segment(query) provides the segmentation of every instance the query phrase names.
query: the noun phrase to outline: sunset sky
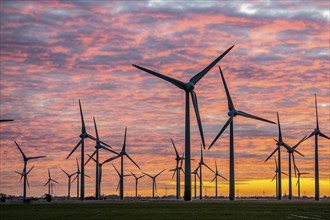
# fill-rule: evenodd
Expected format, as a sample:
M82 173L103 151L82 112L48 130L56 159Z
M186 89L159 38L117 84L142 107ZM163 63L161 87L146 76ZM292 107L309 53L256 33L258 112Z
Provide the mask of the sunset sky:
M88 134L94 135L93 115L96 119L101 139L110 144L115 151L120 151L123 142L124 128L128 127L127 152L141 167L143 171L153 175L164 169L168 169L157 179L158 195L175 194L175 179L168 170L175 168L175 154L169 138L174 140L181 155L184 148L184 92L164 81L134 68L133 63L186 82L232 45L236 45L220 62L236 108L276 122L276 112L279 111L284 141L291 145L296 144L303 136L311 133L315 127L315 116L314 93L318 98L320 130L329 137L330 130L329 97L329 19L330 1L191 1L125 1L2 1L0 3L1 23L0 41L1 47L0 85L1 93L0 119L11 118L16 122L1 123L0 132L1 155L0 180L0 193L22 195L22 183L15 171L21 171L23 167L22 157L13 140L18 142L27 156L48 155L44 158L29 162L28 167L36 166L29 176L30 188L27 192L27 196L40 196L46 193L47 169L50 169L52 177L60 183L54 189L55 195L67 195L67 178L60 167L71 173L76 171L75 159L80 157L80 147L69 159L65 159L79 140L81 129L78 100L81 99ZM275 169L274 160L263 162L276 146L273 138L278 138L277 126L259 121L240 117L235 118L235 166L236 186L239 196L275 195L275 181L271 182ZM228 118L226 97L217 65L195 86L207 147L211 143ZM297 148L305 157L296 156L296 163L301 171L311 173L301 178L301 195L313 196L314 192L314 139L310 138ZM205 162L214 169L215 159L222 175L229 179L229 128L211 149L205 152ZM320 195L330 195L329 140L319 138ZM118 177L110 163L103 166L102 194L117 194ZM191 103L191 132L192 154L192 169L196 169L199 158L200 135ZM89 163L86 167L86 173L92 177L86 179L86 195L92 195L95 191L95 163ZM152 180L146 177L140 180L139 191L142 196L151 195ZM213 177L212 173L205 169L204 178L207 195L214 195L214 183L210 183ZM125 182L125 195L134 195L134 178L126 177ZM129 160L125 160L125 172L141 173ZM219 195L228 195L228 182L220 180ZM282 149L282 167L284 172L288 172L288 154ZM88 140L85 148L87 153L93 153L95 142ZM101 150L101 162L114 155ZM283 194L288 192L288 178L283 177ZM296 178L293 178L293 193L297 196ZM113 163L119 168L119 159ZM72 192L76 192L74 182Z

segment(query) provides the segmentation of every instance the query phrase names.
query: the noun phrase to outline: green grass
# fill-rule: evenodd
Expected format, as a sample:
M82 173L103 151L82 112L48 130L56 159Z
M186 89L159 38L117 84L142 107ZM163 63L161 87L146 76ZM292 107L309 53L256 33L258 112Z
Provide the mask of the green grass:
M87 219L155 219L187 219L191 220L196 219L210 219L214 220L219 219L300 219L326 219L330 219L329 202L316 202L310 201L306 202L284 201L279 202L259 201L238 201L232 202L228 201L210 202L195 202L187 203L175 201L131 202L127 201L121 202L106 202L104 201L100 202L48 203L16 204L0 204L0 220L15 219L48 219L46 220L54 219L58 220L71 219L76 219L80 220Z

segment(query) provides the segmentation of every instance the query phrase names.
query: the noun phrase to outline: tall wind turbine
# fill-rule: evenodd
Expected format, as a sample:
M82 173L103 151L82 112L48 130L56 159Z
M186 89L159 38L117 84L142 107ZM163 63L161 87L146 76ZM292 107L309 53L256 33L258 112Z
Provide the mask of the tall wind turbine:
M181 197L180 188L181 188L180 183L180 171L184 171L182 169L182 161L184 160L183 156L181 157L180 157L175 145L174 141L171 139L172 144L176 154L176 159L175 157L176 163L176 168L169 171L174 171L172 178L173 178L176 173L176 199L179 199ZM179 166L180 160L181 162L181 166Z
M131 174L126 174L124 175L120 173L119 172L116 167L112 164L112 165L116 171L119 177L119 181L116 189L117 192L119 187L120 187L121 183L121 181L125 178L123 177L131 176Z
M298 186L298 198L302 197L300 195L300 179L301 175L305 175L310 173L304 172L300 172L300 171L296 165L296 167L298 180L297 181L296 186Z
M318 111L317 102L317 98L315 93L315 97L316 115L316 127L314 131L306 138L306 140L312 137L313 136L315 136L315 200L319 201L319 170L318 153L318 136L320 136L327 139L330 139L330 138L321 132L319 128Z
M267 162L277 150L278 154L278 163L277 188L277 194L276 196L278 200L281 200L282 198L282 193L281 174L283 174L283 172L281 170L281 146L284 147L285 147L285 149L289 148L289 145L288 145L283 141L281 129L279 115L277 111L277 115L278 133L278 140L276 142L277 147L275 149L268 157L264 162Z
M132 171L131 173L135 179L135 193L136 199L138 196L138 180L144 177L146 175L136 176Z
M203 165L209 169L212 173L216 173L206 164L205 163L203 157L203 148L201 144L201 156L199 164L199 166L197 167L197 171L199 168L200 175L199 173L200 185L200 199L202 200L203 195L202 190L202 184L203 186L202 177L202 167Z
M100 182L101 176L100 172L103 172L99 169L102 169L102 165L100 165L99 160L99 149L103 149L118 155L116 152L102 145L101 145L100 141L97 127L95 119L95 117L93 117L94 124L96 135L96 143L95 147L96 149L90 157L89 155L89 158L87 162L86 161L85 166L91 158L93 158L94 155L96 155L96 160L92 159L96 162L96 182L95 199L98 200L99 200L101 196L100 189L101 184Z
M45 184L44 186L46 186L48 183L48 194L51 195L51 186L52 182L59 184L58 183L57 181L52 179L50 174L50 170L48 168L48 176L49 176L48 180Z
M280 171L275 155L274 157L275 165L276 169L275 170L275 174L271 181L272 182L273 182L275 178L276 182L276 198L278 198L279 192L278 194L279 190L278 185L278 181L280 173L285 175L288 176L287 174L281 171Z
M79 182L80 184L79 180L81 175L81 172L79 168L78 160L76 157L77 170L76 175L74 179L72 181L73 183L76 179L77 181L77 199L79 199ZM86 174L83 175L89 178L91 177Z
M70 199L71 185L71 177L77 173L78 172L71 173L73 174L68 174L65 170L61 169L66 175L68 178L68 199Z
M85 199L85 178L84 172L85 174L84 167L84 140L87 138L91 139L95 141L99 142L99 143L111 148L109 145L95 138L87 133L85 124L80 100L79 99L80 117L81 115L82 130L80 136L79 136L81 139L78 143L66 158L67 159L71 156L76 149L81 145L81 178L80 199L83 200Z
M292 159L294 167L294 171L296 175L296 167L294 155L295 152L299 154L304 157L304 155L297 151L296 148L305 140L306 136L304 136L297 144L292 147L287 147L287 151L289 155L288 160L289 158L289 199L292 200L292 180L291 163L292 165L291 159Z
M124 198L124 178L122 177L126 176L124 174L124 156L126 156L134 165L140 169L140 168L137 164L126 152L126 144L127 126L125 129L124 141L122 149L120 153L116 156L108 159L103 162L104 163L105 163L109 162L118 158L121 158L121 164L120 187L120 199L123 200Z
M204 147L205 149L205 144L202 126L198 107L197 96L194 90L195 86L198 82L201 79L207 74L209 70L221 60L234 46L233 45L223 53L210 64L203 70L190 79L189 82L185 83L178 80L161 74L147 69L133 64L133 66L139 69L162 79L166 81L171 83L180 89L184 90L186 95L185 96L185 182L184 201L191 201L191 159L190 136L190 115L189 98L190 94L192 99L197 120L202 141Z
M21 182L22 178L26 176L26 179L28 188L31 188L29 186L28 175L34 167L33 165L27 173L22 172L24 173L21 173L17 171L14 172L18 174L21 176L20 180Z
M230 125L230 183L229 196L230 200L234 200L235 198L235 184L234 163L234 118L238 115L245 117L254 119L274 124L277 124L273 122L256 116L235 109L234 105L227 87L226 82L221 69L219 65L219 68L222 79L226 94L228 103L228 107L229 111L228 114L229 118L214 140L211 144L208 149L210 149L214 144L229 125Z
M226 178L219 174L216 161L215 162L215 166L216 170L214 174L215 175L211 182L212 183L215 179L215 186L216 198L218 198L218 176L228 181Z
M164 168L163 170L154 176L152 176L144 172L141 172L146 175L152 179L152 185L153 183L152 188L152 197L154 200L154 196L155 190L157 194L156 178L164 171L166 170Z
M31 160L41 158L47 157L45 156L28 157L23 153L23 151L22 150L16 141L14 141L17 147L21 153L23 158L24 163L23 172L24 176L22 177L24 178L23 181L23 198L25 201L26 197L26 191L27 179L27 175L25 175L26 173L26 169L28 161Z
M199 179L200 177L198 173L198 168L200 167L198 167L191 173L194 174L194 196L195 200L197 197L197 193L196 180L197 180L196 177L196 175Z

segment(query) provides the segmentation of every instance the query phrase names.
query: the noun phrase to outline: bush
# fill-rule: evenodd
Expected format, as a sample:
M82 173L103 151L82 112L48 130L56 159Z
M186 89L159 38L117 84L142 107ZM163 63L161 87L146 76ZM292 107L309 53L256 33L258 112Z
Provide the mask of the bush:
M6 200L6 194L2 193L0 193L1 200L0 198L1 203L4 203Z
M47 202L51 202L52 200L52 196L49 194L45 194L45 199Z

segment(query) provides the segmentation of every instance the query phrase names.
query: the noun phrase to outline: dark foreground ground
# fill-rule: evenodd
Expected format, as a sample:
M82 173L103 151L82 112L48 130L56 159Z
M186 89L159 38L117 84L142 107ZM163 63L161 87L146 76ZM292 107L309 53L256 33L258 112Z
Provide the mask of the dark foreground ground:
M105 201L95 202L77 202L49 203L15 204L0 204L0 220L15 219L45 219L49 220L54 219L58 220L71 219L76 219L80 220L85 219L151 219L159 220L164 219L187 219L191 220L196 219L210 219L214 220L219 219L315 219L330 219L330 202L300 201L282 201L278 202L270 201L220 201L216 202L212 201L195 202L185 203L181 201L148 201L130 202L126 201L122 202L109 202Z

